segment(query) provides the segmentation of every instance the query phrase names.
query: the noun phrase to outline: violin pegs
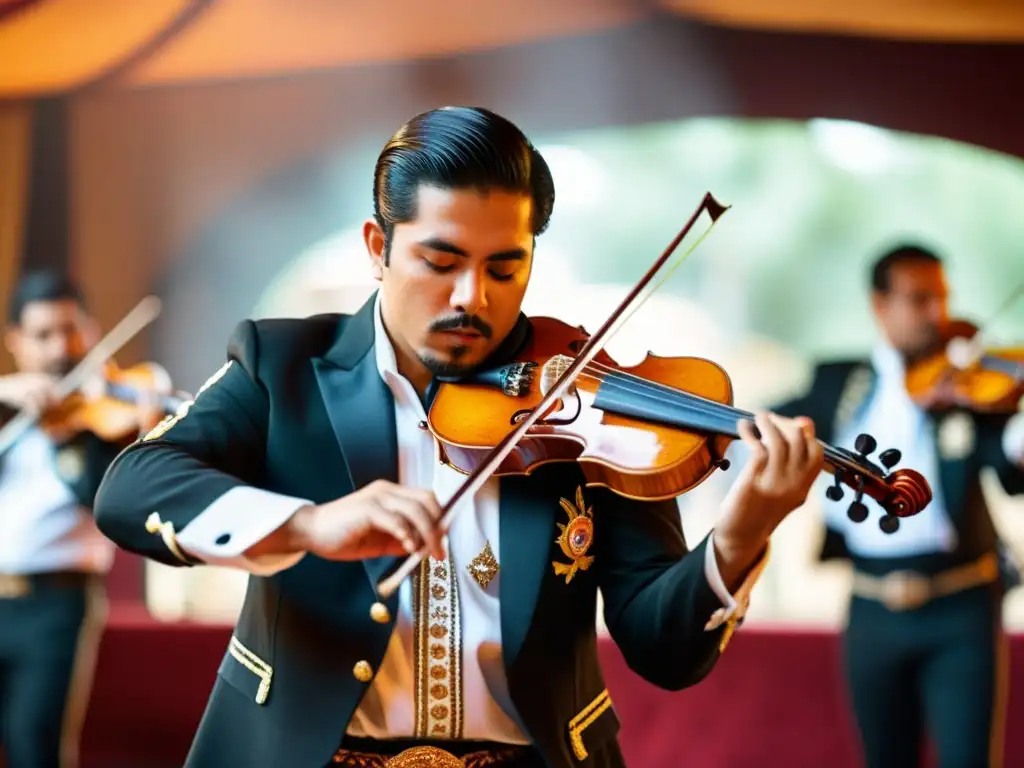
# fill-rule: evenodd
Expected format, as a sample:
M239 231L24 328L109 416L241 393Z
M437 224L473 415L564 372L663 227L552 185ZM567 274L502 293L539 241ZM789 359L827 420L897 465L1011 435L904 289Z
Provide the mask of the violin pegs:
M842 499L844 495L844 490L842 487L842 479L844 475L844 470L838 467L834 470L833 481L835 483L826 490L826 498L832 501L838 501Z
M858 435L855 441L855 450L863 457L867 457L877 449L877 441L869 434L863 433Z
M855 498L848 508L847 513L850 520L856 523L860 523L867 519L868 515L868 508L862 501L864 493L864 479L860 477L860 481L855 491Z
M887 449L880 454L878 458L881 465L887 470L889 470L897 464L901 459L902 455L900 451L896 449Z
M890 535L896 532L900 526L900 521L897 516L886 514L881 517L879 521L880 529L885 533Z
M850 505L847 511L847 515L850 520L855 523L860 523L865 521L868 516L868 509L866 505L859 501L853 501Z

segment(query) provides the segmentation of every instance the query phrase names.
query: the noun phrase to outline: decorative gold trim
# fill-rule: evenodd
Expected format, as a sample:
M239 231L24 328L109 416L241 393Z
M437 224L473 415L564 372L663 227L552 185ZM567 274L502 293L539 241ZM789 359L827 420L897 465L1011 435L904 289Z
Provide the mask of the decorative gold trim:
M403 751L386 762L387 768L463 768L466 764L463 759L447 751L431 746L418 746Z
M587 571L594 561L594 557L586 555L594 540L593 509L586 506L582 494L582 487L578 487L575 496L575 506L569 499L561 498L560 505L568 516L568 524L558 523L560 534L555 540L559 545L564 555L570 559L571 563L552 562L555 575L565 575L565 581L568 585L579 570Z
M486 541L484 546L480 553L467 564L467 570L482 589L486 589L493 579L499 572L500 568L489 542L490 541Z
M608 689L604 690L571 720L568 727L572 749L577 759L582 761L589 756L582 740L582 734L592 723L612 705Z
M192 399L184 402L180 405L175 414L167 417L161 421L143 437L141 441L150 441L158 438L165 434L182 419L186 416L200 395L223 377L233 364L235 360L228 360L212 375L203 384Z
M732 637L738 624L738 621L734 616L727 621L721 638L719 644L719 654L723 653Z
M158 512L154 512L147 518L146 525L146 530L151 533L160 535L164 543L174 556L182 562L188 565L193 565L195 561L187 557L184 553L176 539L176 533L172 521L162 521Z
M458 739L462 737L464 720L461 659L462 646L457 574L450 556L444 560L429 558L421 562L413 580L413 632L416 639L416 651L414 657L414 678L416 682L414 691L415 733L417 738L442 739Z
M28 577L20 574L14 574L0 573L0 599L14 599L26 596L32 592L31 583Z
M260 679L260 683L255 698L256 703L261 705L265 703L269 695L273 672L272 667L243 645L236 637L232 634L228 650L232 657Z

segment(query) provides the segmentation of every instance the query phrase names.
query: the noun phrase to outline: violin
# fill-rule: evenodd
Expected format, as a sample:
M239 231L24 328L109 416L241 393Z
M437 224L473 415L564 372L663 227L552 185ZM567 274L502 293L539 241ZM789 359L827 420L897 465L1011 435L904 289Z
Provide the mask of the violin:
M626 498L657 500L678 497L703 482L716 469L728 469L725 448L738 437L737 420L753 420L753 414L732 406L732 384L726 371L715 362L695 357L661 357L650 353L637 366L621 367L602 349L605 343L646 298L636 301L702 214L707 212L713 227L726 208L708 193L685 226L595 334L549 317L531 318L532 334L514 360L494 370L479 371L462 380L440 382L428 415L428 427L442 444L444 462L468 476L442 508L441 530L446 530L461 498L480 489L490 476L529 473L550 462L576 462L590 485L603 486ZM889 535L898 529L900 519L920 513L930 502L933 494L924 476L911 469L891 470L901 457L896 449L883 450L876 463L867 457L877 448L873 437L860 434L854 452L822 443L826 469L835 480L825 493L831 500L841 500L847 487L855 494L847 515L857 523L868 519L863 495L874 498L885 511L878 524ZM421 548L376 586L381 599L390 597L426 554ZM387 607L378 601L369 610L374 621L387 621Z
M906 389L913 401L925 408L960 407L978 412L993 413L1012 413L1017 411L1024 395L1024 348L985 348L979 341L979 327L968 320L956 319L949 322L942 335L939 351L909 365L905 377Z
M603 486L625 497L652 501L679 497L703 482L716 468L727 469L730 462L723 456L729 444L738 437L737 420L754 421L753 413L732 406L732 386L728 373L713 361L695 357L662 357L649 353L638 365L622 367L603 351L584 368L569 391L548 409L492 475L528 474L543 464L571 461L579 464L589 485ZM468 476L494 446L499 444L542 400L590 338L586 330L546 316L531 319L532 336L516 360L496 371L480 371L476 381L440 384L428 414L428 427L442 444L445 462ZM889 470L902 458L893 448L878 454L878 465L867 458L877 446L869 434L858 437L856 453L818 441L823 447L826 469L834 476L828 497L839 501L844 495L843 485L853 490L855 497L847 514L857 523L868 517L862 496L873 497L886 512L878 523L888 534L898 529L900 517L916 514L932 499L927 482L913 469Z
M136 435L145 425L140 423L140 406L150 406L156 414L167 415L174 413L189 397L188 393L173 393L170 376L162 366L153 362L143 362L127 368L122 368L112 361L107 361L101 373L40 415L39 427L48 432L57 432L66 437L86 430L109 442L118 442Z
M140 430L138 405L144 403L172 412L191 396L186 393L173 394L168 373L156 363L142 363L127 369L120 368L111 359L114 354L159 315L162 304L156 296L148 296L142 300L112 328L56 386L58 404L39 413L23 408L0 429L0 456L10 449L30 427L38 423L44 430L65 436L87 430L106 440L119 441Z

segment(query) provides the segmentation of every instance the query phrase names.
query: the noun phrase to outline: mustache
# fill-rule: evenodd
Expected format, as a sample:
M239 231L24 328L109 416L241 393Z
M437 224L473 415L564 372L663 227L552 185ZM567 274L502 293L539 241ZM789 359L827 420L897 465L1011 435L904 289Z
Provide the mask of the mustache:
M61 377L65 376L72 371L79 361L71 358L65 358L54 362L46 366L47 372L52 375Z
M490 325L476 316L465 313L440 319L433 322L429 329L432 332L439 332L466 329L471 329L476 331L489 340L493 334L493 330Z

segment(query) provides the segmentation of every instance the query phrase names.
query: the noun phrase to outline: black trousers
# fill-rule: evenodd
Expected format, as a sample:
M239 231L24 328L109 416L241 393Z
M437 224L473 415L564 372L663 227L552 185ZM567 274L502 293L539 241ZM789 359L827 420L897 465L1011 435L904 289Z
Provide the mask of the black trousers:
M77 747L91 685L96 653L105 618L105 596L101 582L95 577L88 577L75 584L34 584L31 594L15 598L0 598L0 752L6 760L0 762L5 768L71 768L77 764Z
M934 600L917 610L892 613L877 601L853 597L845 639L846 675L867 768L917 768L920 764L925 738L930 738L940 768L988 768L1002 765L1003 752L1002 733L1005 717L1008 647L1001 626L1001 595L993 588L980 587Z

